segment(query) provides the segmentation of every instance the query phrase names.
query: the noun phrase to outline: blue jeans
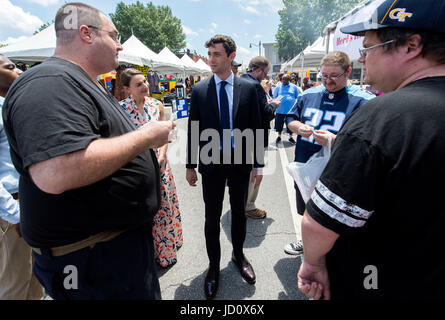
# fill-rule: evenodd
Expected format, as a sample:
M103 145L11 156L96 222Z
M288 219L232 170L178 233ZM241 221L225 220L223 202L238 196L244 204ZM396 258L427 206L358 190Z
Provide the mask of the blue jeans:
M161 300L161 293L155 265L153 243L151 229L151 222L135 230L130 230L107 242L98 243L92 248L88 247L60 257L53 257L47 249L41 247L42 255L33 252L35 258L34 273L46 290L47 294L55 300Z

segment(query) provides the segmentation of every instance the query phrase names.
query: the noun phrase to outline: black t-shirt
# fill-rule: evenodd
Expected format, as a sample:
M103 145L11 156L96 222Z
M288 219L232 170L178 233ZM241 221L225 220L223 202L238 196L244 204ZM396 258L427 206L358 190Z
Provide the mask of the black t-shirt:
M159 169L156 158L152 150L147 150L110 176L89 186L66 192L60 195L51 195L41 191L32 181L28 172L28 166L55 157L85 149L94 139L116 137L132 131L136 128L114 98L100 89L79 66L59 58L51 58L20 76L10 89L3 108L4 125L11 145L11 154L14 165L21 175L19 189L21 213L21 227L24 238L32 247L56 247L76 242L96 233L137 227L150 221L160 206L160 182Z
M445 76L418 80L395 92L383 95L365 104L346 121L334 144L331 158L307 206L308 214L322 225L341 235L327 257L333 298L425 298L429 297L442 298L445 285L445 256L443 252L445 221L445 208L442 184L445 180ZM377 285L377 289L366 289L365 283Z

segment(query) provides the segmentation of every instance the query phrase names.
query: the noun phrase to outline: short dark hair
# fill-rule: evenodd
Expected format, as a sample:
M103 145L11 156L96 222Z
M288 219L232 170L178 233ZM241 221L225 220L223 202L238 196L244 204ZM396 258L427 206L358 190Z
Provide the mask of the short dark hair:
M216 35L213 37L205 43L205 47L208 48L214 46L219 43L222 43L228 56L237 50L237 47L234 40L230 37L225 35Z
M272 66L271 65L270 61L266 58L262 56L256 56L258 57L254 57L250 62L248 68L249 70L247 71L253 71L259 68L266 68L270 66Z
M134 76L139 75L144 75L142 72L136 69L132 68L128 68L124 70L123 70L120 76L121 85L123 86L130 87L131 80Z
M445 33L425 31L420 31L411 29L393 28L385 28L383 29L376 30L377 36L382 43L392 40L396 40L393 42L383 47L386 52L390 52L394 50L399 46L405 45L410 37L415 34L419 35L421 39L420 45L423 45L422 56L435 61L441 64L445 64Z
M71 43L75 38L78 29L81 25L94 26L93 32L97 33L98 31L96 28L100 28L102 25L102 20L101 15L105 16L105 14L99 10L93 7L83 3L67 3L58 10L55 20L55 29L58 43L65 44ZM67 28L67 25L72 26L69 24L73 22L73 26L77 26L77 28ZM72 21L73 17L77 18L77 21ZM68 25L66 21L70 22Z

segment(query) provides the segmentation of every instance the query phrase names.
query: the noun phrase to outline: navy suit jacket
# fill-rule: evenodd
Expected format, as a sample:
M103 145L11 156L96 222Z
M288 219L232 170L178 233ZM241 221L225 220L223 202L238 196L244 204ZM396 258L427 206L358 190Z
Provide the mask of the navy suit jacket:
M219 132L221 128L217 94L216 83L213 76L194 85L191 96L188 129L187 154L187 162L186 167L189 169L195 169L198 165L198 155L199 157L199 164L198 171L202 174L211 174L213 170L218 163L202 163L201 150L209 141L200 141L201 133L207 129L213 129ZM264 160L263 156L264 152L256 152L257 138L262 132L262 128L257 93L254 85L250 82L244 79L238 77L234 77L233 100L233 129L240 129L242 133L245 129L252 129L254 133L254 146L248 145L244 140L241 146L235 146L238 153L241 147L244 155L246 150L254 150L250 154L250 159L244 156L241 164L234 166L240 169L250 171L252 167L259 168L264 167ZM192 132L192 122L195 127L199 123L199 130ZM218 147L220 142L218 138Z
M262 127L264 130L264 145L266 148L269 144L269 135L270 123L275 117L275 111L277 108L276 103L272 102L273 103L268 103L266 93L264 89L259 82L259 81L249 74L246 73L241 75L241 78L245 79L252 82L256 87L259 106L261 118Z

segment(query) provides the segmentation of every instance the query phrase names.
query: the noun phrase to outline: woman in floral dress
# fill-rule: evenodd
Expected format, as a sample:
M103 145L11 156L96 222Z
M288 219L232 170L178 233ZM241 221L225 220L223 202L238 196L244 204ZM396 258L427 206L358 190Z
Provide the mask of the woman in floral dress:
M166 268L177 262L177 250L181 247L183 242L181 218L174 179L171 169L166 156L168 144L155 150L160 168L161 182L161 208L154 217L152 230L155 249L156 260L161 267ZM141 126L151 121L165 121L164 107L161 102L148 96L149 85L142 72L130 68L123 71L121 77L121 83L126 93L130 95L127 99L120 101L121 105L130 118L137 127Z

